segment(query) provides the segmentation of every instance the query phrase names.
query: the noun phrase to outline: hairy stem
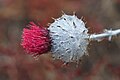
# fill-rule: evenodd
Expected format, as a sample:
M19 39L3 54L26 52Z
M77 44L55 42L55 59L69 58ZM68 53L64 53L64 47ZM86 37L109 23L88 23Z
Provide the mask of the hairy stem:
M99 34L91 34L89 37L90 40L99 40L103 38L108 37L109 41L111 40L112 36L115 36L120 34L120 29L116 29L118 30L105 30L103 33Z

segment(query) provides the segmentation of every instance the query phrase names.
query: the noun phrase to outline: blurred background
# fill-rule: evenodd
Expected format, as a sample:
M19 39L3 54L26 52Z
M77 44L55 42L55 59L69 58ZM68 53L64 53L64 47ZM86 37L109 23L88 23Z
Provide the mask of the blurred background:
M90 31L89 33L99 33L103 31L103 29L116 29L120 28L120 0L0 0L0 80L120 80L120 37L114 37L111 42L107 41L107 39L104 40L100 42L92 41L88 48L89 56L84 56L82 59L81 63L78 64L72 63L65 65L60 61L54 61L49 54L41 55L39 59L35 60L32 56L26 55L24 51L20 45L21 41L21 36L23 28L31 21L33 21L37 23L39 23L43 26L48 27L46 23L51 23L54 21L50 18L52 17L57 18L61 16L63 10L66 14L73 14L73 12L76 12L76 14L79 18L84 17L83 19L86 23L87 21L86 27L88 27Z

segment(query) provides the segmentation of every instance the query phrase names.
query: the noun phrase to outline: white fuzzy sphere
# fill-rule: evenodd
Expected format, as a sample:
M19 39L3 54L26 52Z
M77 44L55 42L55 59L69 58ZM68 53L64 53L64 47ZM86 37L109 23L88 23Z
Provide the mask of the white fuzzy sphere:
M85 39L89 37L88 34L88 30L85 26L85 24L82 20L77 18L77 16L73 15L67 15L65 14L63 15L59 18L54 21L50 26L49 28L48 28L50 32L50 36L52 41L52 47L51 49L53 57L57 59L60 59L67 63L68 62L79 62L80 58L86 53L87 53L87 47L89 43L87 39Z

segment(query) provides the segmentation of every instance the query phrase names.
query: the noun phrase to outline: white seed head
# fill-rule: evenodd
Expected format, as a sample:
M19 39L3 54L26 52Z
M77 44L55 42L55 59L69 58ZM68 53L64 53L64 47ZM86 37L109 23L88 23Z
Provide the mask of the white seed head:
M85 26L85 24L82 20L77 18L77 16L73 15L67 15L65 14L60 17L61 18L55 19L55 20L50 26L49 28L48 28L50 32L50 36L52 41L51 45L52 43L51 53L52 51L52 56L57 59L60 59L67 63L68 62L78 62L83 55L87 52L87 47L89 43L87 39L85 38L88 38L88 30Z

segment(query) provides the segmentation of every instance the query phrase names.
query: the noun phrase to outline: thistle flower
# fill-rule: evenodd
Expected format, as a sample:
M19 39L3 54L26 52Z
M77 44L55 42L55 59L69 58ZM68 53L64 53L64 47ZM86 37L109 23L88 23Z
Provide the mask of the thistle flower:
M48 29L49 29L50 33L49 32L52 41L51 44L52 45L51 50L53 57L57 59L60 59L67 63L68 62L78 62L82 56L86 53L87 53L87 47L89 43L89 42L86 38L90 37L88 35L88 30L85 26L85 23L80 19L79 19L74 15L67 15L65 14L60 17L61 18L55 19L55 20L50 26Z
M48 33L48 30L45 28L35 24L33 22L29 22L31 23L27 26L30 27L28 29L26 28L23 29L22 40L21 46L22 44L22 46L28 54L35 56L46 53L47 52L50 50L50 41Z
M103 39L104 38L108 37L108 40L111 41L112 36L115 36L120 34L120 29L114 30L106 30L102 33L98 34L88 34L88 30L85 26L85 24L82 20L77 18L77 16L73 15L68 15L64 14L59 18L55 19L55 21L51 24L50 25L48 29L46 29L37 25L32 22L30 22L29 26L28 24L29 28L30 29L24 28L22 36L22 42L21 44L28 54L35 56L46 53L47 52L51 49L52 55L55 59L60 59L66 63L69 62L79 62L79 61L83 55L87 54L88 55L87 51L87 47L89 43L89 40L95 40L99 41Z

